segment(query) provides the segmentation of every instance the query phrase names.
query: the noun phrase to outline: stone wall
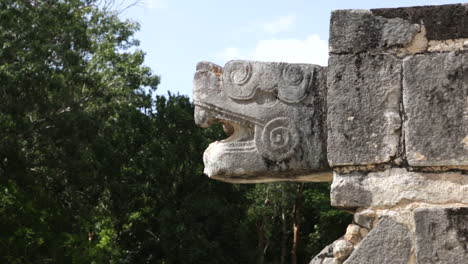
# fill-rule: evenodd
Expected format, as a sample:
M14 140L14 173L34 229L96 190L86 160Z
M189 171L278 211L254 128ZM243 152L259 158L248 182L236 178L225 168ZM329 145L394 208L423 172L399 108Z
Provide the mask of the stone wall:
M312 259L311 264L340 263L348 264L413 263L425 264L440 263L468 263L468 4L365 10L337 10L332 13L330 29L330 57L327 69L316 65L235 61L229 62L224 68L207 62L199 63L195 77L194 100L196 107L195 117L199 125L207 126L214 122L222 122L230 136L227 140L211 144L204 156L206 174L213 178L229 182L311 181L332 181L331 195L332 205L353 213L354 219L343 237L330 245Z
M328 129L328 160L334 172L331 194L332 205L354 212L354 221L349 226L344 237L336 241L312 260L310 264L329 263L362 264L367 263L417 263L421 264L442 263L468 263L468 36L468 5L456 5L367 10L339 10L332 13L330 37L330 57L327 77Z

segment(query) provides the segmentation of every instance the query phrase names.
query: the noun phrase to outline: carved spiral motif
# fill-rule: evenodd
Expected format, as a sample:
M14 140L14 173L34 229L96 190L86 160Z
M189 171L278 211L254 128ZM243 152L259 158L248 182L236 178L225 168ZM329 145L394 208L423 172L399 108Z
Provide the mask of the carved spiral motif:
M231 70L230 75L230 77L233 83L241 86L246 84L250 79L252 75L252 67L250 63L246 61L238 61L231 64L232 69L229 70Z
M288 103L298 103L307 96L306 92L312 79L314 69L306 65L300 64L272 63L266 63L243 61L230 61L225 65L223 75L223 89L229 98L236 100L250 100L256 96L263 97L261 93L257 94L257 90L268 92L276 95L282 101Z
M301 84L304 78L304 72L302 68L298 65L291 64L286 67L283 72L283 77L289 85L297 85Z
M282 75L282 85L279 86L278 93L278 97L285 102L290 103L296 103L300 101L305 98L307 89L313 73L311 72L305 72L303 66L295 64L291 64L286 66L283 70Z
M251 63L247 61L229 61L225 66L223 76L224 82L224 90L229 97L233 99L241 100L245 100L250 99L255 95L256 88L248 82L252 80L253 71L253 67Z
M271 160L276 161L281 161L290 157L293 155L295 149L299 142L299 135L297 130L292 124L288 118L281 117L272 120L265 126L262 132L261 138L261 142L257 142L257 146L261 154L265 157Z

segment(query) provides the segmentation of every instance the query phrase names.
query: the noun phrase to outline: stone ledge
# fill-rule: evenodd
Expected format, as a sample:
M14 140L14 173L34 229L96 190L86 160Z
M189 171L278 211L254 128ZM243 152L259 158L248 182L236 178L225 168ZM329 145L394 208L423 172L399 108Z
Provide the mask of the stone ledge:
M345 174L335 172L331 189L331 202L333 206L350 209L357 208L366 208L370 207L379 208L387 208L397 206L403 206L410 203L419 202L435 204L456 203L468 204L468 175L461 172L431 173L410 172L403 168L393 168L382 172L372 172L368 173L356 172Z

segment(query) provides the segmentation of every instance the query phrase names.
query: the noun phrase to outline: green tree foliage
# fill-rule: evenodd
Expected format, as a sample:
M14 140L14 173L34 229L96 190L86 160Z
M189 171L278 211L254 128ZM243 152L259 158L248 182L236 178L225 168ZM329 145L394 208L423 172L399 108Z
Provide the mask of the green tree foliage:
M2 201L0 208L0 234L1 240L0 253L5 263L53 262L64 263L81 263L102 262L116 251L115 232L108 228L113 221L106 203L108 184L118 177L120 168L112 143L112 133L121 122L121 115L139 115L139 109L151 107L151 96L143 94L141 87L155 89L160 80L151 73L150 69L142 65L144 54L140 51L127 51L138 43L131 36L139 26L127 21L120 21L115 14L101 11L90 1L69 0L29 1L18 1L6 0L0 2L0 165ZM103 237L95 244L90 244L97 222Z
M246 196L248 200L247 217L249 225L257 236L254 240L257 241L256 263L308 263L311 257L316 255L326 246L342 235L347 226L351 221L351 215L330 207L329 191L329 185L324 183L311 183L307 184L289 183L272 183L270 184L259 184L248 190Z
M120 155L132 157L128 164L124 164L122 168L125 172L114 184L111 191L115 196L112 200L114 211L120 221L117 227L123 254L122 258L124 263L249 263L250 249L248 240L241 236L245 234L243 220L245 216L243 192L246 186L236 186L209 180L203 173L202 153L210 141L221 136L222 130L218 127L208 130L203 130L193 125L193 106L186 97L168 95L168 98L157 96L154 110L147 113L151 123L147 129L148 135L143 140L135 153L126 153ZM125 138L117 138L115 144L123 140ZM135 132L130 132L128 136L133 136Z
M136 48L139 42L132 37L138 24L119 19L116 13L100 9L94 0L5 0L0 2L0 263L221 263L290 262L294 238L294 224L299 223L298 247L294 250L299 263L305 262L326 244L341 234L349 218L329 207L328 186L295 184L234 185L213 181L203 175L202 153L210 142L225 137L220 126L202 130L193 124L193 106L187 97L176 95L152 96L160 80L143 63L145 54Z

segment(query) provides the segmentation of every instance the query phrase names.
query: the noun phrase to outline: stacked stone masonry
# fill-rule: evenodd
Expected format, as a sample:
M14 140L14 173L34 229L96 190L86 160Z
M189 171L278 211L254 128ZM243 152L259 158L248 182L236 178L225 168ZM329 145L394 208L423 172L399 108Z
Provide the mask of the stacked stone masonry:
M330 37L330 56L327 76L328 132L327 156L334 173L331 194L332 205L355 212L353 226L357 225L368 234L359 240L351 240L346 235L328 247L331 252L342 251L342 254L317 255L310 263L330 263L360 264L367 263L417 263L421 264L444 263L468 263L468 38L468 5L456 5L370 10L339 10L332 13ZM353 250L340 247L344 240L353 246Z
M386 163L416 167L468 167L468 7L468 5L456 5L390 9L364 10L341 10L333 12L330 29L330 55L327 80L328 92L328 159L331 166L364 165L372 165ZM466 39L467 46L453 51L438 50L428 45L430 41L448 41L452 39Z
M399 263L411 264L468 263L468 4L362 10L339 10L332 12L330 28L329 59L328 68L315 65L240 61L230 61L223 67L206 62L198 64L194 84L195 119L198 125L208 126L215 122L223 123L230 138L212 143L204 154L205 172L209 177L229 182L250 183L280 181L332 181L331 194L332 205L354 213L354 219L343 236L313 258L310 264Z

